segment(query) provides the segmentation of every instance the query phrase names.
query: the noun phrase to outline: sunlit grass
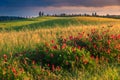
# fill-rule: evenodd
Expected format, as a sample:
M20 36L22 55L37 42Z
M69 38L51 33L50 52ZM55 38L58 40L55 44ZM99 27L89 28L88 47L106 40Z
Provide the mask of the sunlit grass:
M7 76L9 74L8 79L10 76L12 80L13 78L14 68L17 72L19 77L14 77L14 79L27 80L32 79L54 80L119 80L120 78L120 70L119 63L115 62L116 63L105 64L105 63L95 66L91 68L91 67L87 69L84 67L80 69L77 69L75 66L74 69L69 71L63 69L62 68L60 72L53 72L50 70L45 68L39 64L31 63L34 65L25 64L25 61L30 60L24 56L20 55L19 57L18 55L12 56L15 54L21 54L25 53L29 54L29 53L33 54L37 52L36 48L37 49L42 49L38 47L46 43L50 43L51 45L51 40L54 40L56 43L59 37L63 36L63 38L67 38L70 36L77 36L79 32L80 33L85 33L85 35L91 33L91 29L95 29L98 30L99 33L102 34L101 32L109 30L108 34L120 34L120 21L116 19L100 18L92 17L82 17L74 18L76 17L70 18L70 17L66 18L59 18L53 17L55 18L49 17L43 17L41 18L36 18L30 21L6 22L5 23L3 22L0 23L0 28L3 27L11 27L27 25L31 24L36 23L47 21L52 20L51 22L56 22L55 20L58 19L59 26L57 23L53 26L55 27L45 28L39 28L32 30L34 29L27 29L27 28L24 30L21 29L18 31L14 29L9 31L2 30L0 33L0 53L1 57L0 62L0 77L4 76L5 78L3 79L7 79ZM72 24L66 25L66 24L62 26L60 22L59 23L59 19L62 19L60 20L67 19L68 19L67 22L69 22L69 18L70 19L76 20L71 23ZM3 54L9 54L10 59L4 55L3 57ZM80 24L76 24L73 22L77 21L81 23ZM44 25L49 25L50 24L45 24L44 22ZM8 61L7 62L3 60L7 60L8 58ZM22 62L21 63L22 58L24 61ZM6 76L3 74L7 74L7 75ZM29 56L31 55L26 55ZM10 71L12 70L13 72ZM22 72L21 70L22 68Z
M110 34L115 33L113 34L117 33L116 34L120 33L120 30L119 25L115 25L112 27L108 27L105 25L101 26L74 26L62 28L58 27L49 29L40 29L33 31L28 30L24 31L18 31L20 32L15 31L7 32L1 32L0 35L0 48L1 46L0 51L2 53L8 53L12 52L14 53L22 51L28 49L33 49L35 48L37 44L48 42L52 40L56 40L58 37L62 36L67 37L71 35L76 35L80 32L85 32L89 33L92 28L96 28L97 29L102 30L103 27L106 27L103 29L110 29Z
M99 26L104 25L108 26L112 26L116 24L120 24L120 21L116 19L101 18L93 17L37 17L39 18L26 19L28 20L20 21L14 21L0 22L0 31L14 31L29 30L27 29L32 30L34 30L43 28L47 29L45 28L53 28L59 26L57 27L62 27L75 26L79 26L77 25L82 26L91 26L91 25L95 26L95 25Z
M23 26L35 23L47 21L47 20L58 19L54 17L42 17L40 18L33 18L24 20L20 20L6 21L0 22L0 28L7 28L14 27Z

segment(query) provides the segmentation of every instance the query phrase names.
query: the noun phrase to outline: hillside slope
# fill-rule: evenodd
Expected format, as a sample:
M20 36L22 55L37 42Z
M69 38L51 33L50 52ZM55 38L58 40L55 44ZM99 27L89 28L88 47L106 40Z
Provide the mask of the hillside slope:
M9 31L12 30L18 30L16 31L24 30L28 29L33 30L41 28L48 28L59 27L57 26L62 27L67 27L73 25L77 26L80 25L78 26L87 25L103 25L108 24L106 25L111 26L117 23L117 24L119 23L120 25L120 20L116 19L105 18L91 17L37 17L39 18L34 18L26 20L18 20L14 21L0 22L0 31L5 30Z

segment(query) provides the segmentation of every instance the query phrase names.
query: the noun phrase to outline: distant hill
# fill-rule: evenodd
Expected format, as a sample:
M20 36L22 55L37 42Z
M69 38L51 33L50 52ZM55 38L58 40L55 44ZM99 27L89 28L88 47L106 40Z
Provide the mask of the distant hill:
M23 17L10 16L0 16L0 21L5 21L14 20L18 20L27 19Z
M91 26L95 25L94 26L98 25L97 26L103 25L107 24L105 25L112 25L116 23L119 23L120 25L120 21L117 19L108 18L94 17L87 17L82 16L78 17L43 17L29 18L31 19L27 18L24 20L16 20L10 21L12 20L1 22L0 23L0 31L4 30L9 31L13 30L17 31L24 30L29 30L27 29L32 30L34 30L42 28L48 28L61 27L76 26L84 26L82 25L88 26L93 25Z
M110 18L120 19L120 15L107 15L103 17Z

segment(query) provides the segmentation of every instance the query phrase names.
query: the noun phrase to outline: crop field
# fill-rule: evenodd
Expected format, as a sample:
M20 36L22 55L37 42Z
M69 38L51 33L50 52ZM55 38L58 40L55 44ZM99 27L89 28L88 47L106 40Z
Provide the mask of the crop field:
M41 17L33 18L22 20L4 21L0 22L0 76L0 80L120 80L120 19L105 18L95 17L87 17L81 16L83 17Z

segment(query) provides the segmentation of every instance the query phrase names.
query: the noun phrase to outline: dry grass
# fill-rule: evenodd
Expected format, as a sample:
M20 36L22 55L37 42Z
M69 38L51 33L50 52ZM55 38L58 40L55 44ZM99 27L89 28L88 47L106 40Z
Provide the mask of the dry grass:
M18 31L20 32L15 31L5 32L0 32L0 53L10 53L10 52L14 53L23 51L29 49L34 49L36 46L36 44L47 42L51 41L52 40L56 40L57 37L62 36L67 37L71 35L76 35L80 32L84 32L88 33L92 30L91 29L95 28L99 30L101 33L101 30L105 30L109 29L110 30L110 34L115 33L113 34L117 34L120 33L120 29L118 24L115 25L111 27L106 26L108 25L95 26L91 25L92 26L72 26L63 28L57 27L49 29L40 29L33 31L28 30L24 31Z

